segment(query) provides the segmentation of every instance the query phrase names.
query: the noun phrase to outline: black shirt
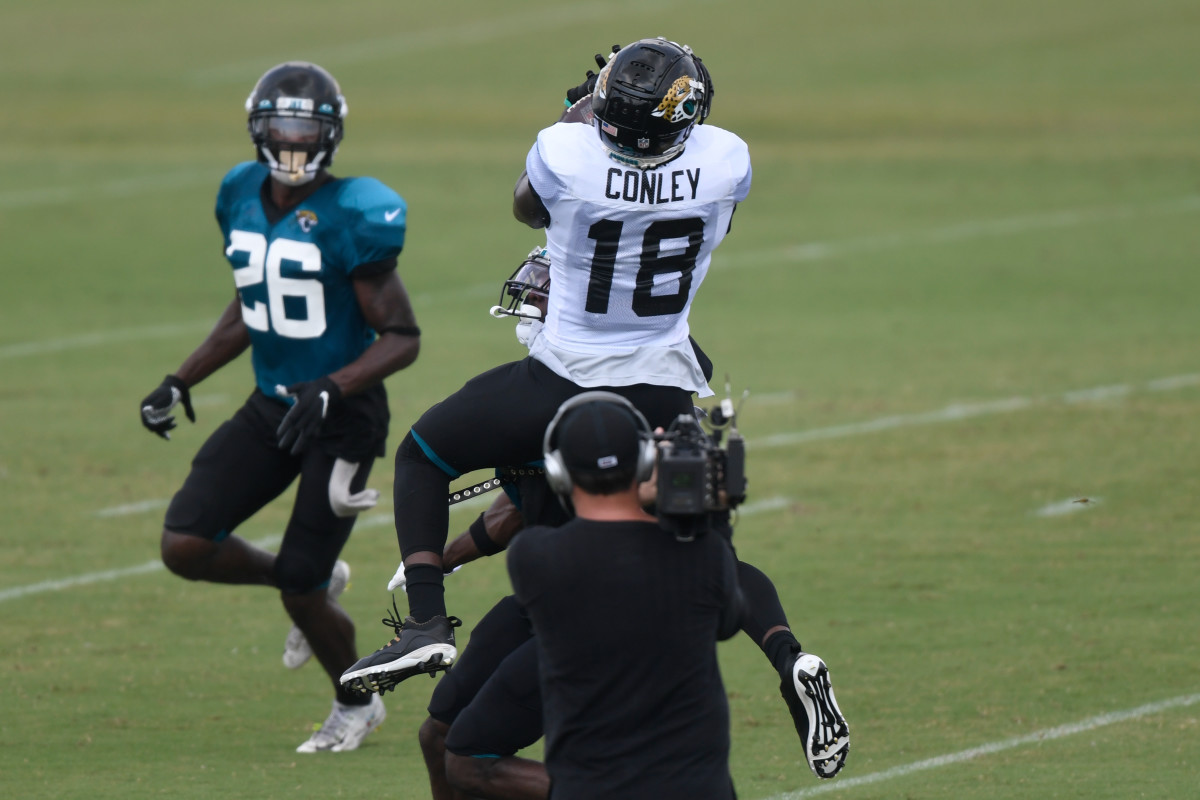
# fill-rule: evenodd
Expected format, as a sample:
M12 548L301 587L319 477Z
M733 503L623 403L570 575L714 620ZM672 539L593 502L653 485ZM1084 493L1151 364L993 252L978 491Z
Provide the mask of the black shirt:
M577 518L559 528L534 527L524 531L509 545L508 567L516 595L530 615L537 643L545 727L545 758L555 800L687 798L691 800L730 800L734 795L729 769L729 710L716 656L716 641L732 632L722 629L737 604L735 559L725 539L708 535L684 544L652 522L599 522Z

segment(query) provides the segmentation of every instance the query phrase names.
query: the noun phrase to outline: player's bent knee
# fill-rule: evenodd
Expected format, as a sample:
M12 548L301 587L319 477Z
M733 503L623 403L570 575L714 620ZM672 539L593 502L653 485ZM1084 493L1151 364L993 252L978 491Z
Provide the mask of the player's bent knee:
M427 759L431 756L440 758L445 752L445 736L449 729L449 726L429 716L419 728L418 737L420 746Z
M174 575L190 580L200 580L205 562L212 557L218 547L215 543L201 537L164 529L161 536L160 550L163 563Z
M477 757L460 755L447 751L445 755L446 777L449 783L461 792L470 795L485 794L490 784L490 777L492 770L498 761L496 757Z
M330 578L331 568L313 561L302 554L288 551L279 553L274 565L276 585L284 596L310 594L326 587Z
M431 463L426 453L416 441L410 429L397 448L395 460L396 464L399 465L405 462L415 462L427 464Z

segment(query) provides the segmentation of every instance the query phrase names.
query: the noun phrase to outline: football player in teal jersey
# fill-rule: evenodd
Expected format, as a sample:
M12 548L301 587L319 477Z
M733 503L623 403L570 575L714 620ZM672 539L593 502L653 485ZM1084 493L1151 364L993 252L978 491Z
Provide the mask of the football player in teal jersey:
M235 166L222 181L215 209L237 292L210 334L139 406L143 425L166 440L175 426L173 408L179 403L194 422L189 389L250 348L256 386L244 405L204 443L166 514L161 541L162 560L171 571L189 580L275 586L294 625L285 643L284 664L295 669L314 654L331 680L336 695L326 723L298 748L298 752L353 751L386 714L377 696L358 695L341 686L338 678L357 658L354 624L336 601L350 574L340 555L359 512L374 505L379 492L365 487L374 459L383 454L390 416L383 379L415 362L421 336L410 301L395 267L406 233L406 203L397 193L372 177L336 178L328 170L342 137L347 105L336 80L311 62L288 62L270 69L257 83L246 102L249 130L258 159ZM285 491L299 477L296 500L277 554L264 551L236 535L236 527Z

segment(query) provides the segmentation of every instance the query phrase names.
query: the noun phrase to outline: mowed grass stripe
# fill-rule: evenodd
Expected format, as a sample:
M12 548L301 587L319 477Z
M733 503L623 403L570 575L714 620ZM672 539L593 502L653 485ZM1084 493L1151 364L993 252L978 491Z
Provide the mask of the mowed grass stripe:
M0 590L0 602L51 591L58 591L83 585L109 581L158 571L164 567L161 561L155 560L132 566L89 573L41 582L21 587ZM739 511L739 516L748 516L786 509L791 505L792 500L784 497L774 497L745 504ZM369 528L395 524L392 514L377 513L363 519L356 525L356 529ZM282 540L282 535L272 535L252 542L255 546L268 549L277 546ZM479 507L490 503L493 497L482 495L460 503L461 508Z
M1089 402L1099 402L1126 396L1136 391L1158 392L1200 386L1200 372L1152 380L1140 385L1130 384L1106 385L1054 395L1036 396L1019 396L984 402L955 404L933 411L914 414L885 416L866 421L795 432L776 434L747 441L750 447L770 448L787 447L808 442L886 431L898 428L958 421L983 416L1015 412L1053 403L1073 405Z
M1135 391L1160 392L1200 386L1200 373L1155 379L1139 385L1129 384L1108 385L1037 398L1017 397L981 403L951 405L937 411L908 415L895 415L864 422L775 435L749 441L748 446L769 448L794 445L814 441L886 431L902 427L958 421L986 415L1018 411L1055 402L1071 405L1125 396ZM83 584L116 579L157 569L162 563L155 561L140 565L44 582L0 591L0 602L41 592L59 590ZM148 500L94 512L99 516L118 516L161 508L162 500ZM740 513L747 515L786 508L787 498L769 498L746 506ZM359 528L380 526L392 523L392 515L376 513L359 521ZM481 505L491 500L486 495L461 503L464 508ZM275 543L280 539L276 536L269 540Z
M449 48L478 45L513 37L525 39L556 30L605 21L624 8L642 15L683 5L679 0L629 0L615 5L571 5L555 4L487 19L460 19L454 24L426 30L415 30L391 36L361 40L306 51L306 59L331 69L351 65L391 59L416 53L443 52ZM279 55L236 63L224 64L194 71L187 76L192 85L205 86L234 82L244 83L248 75L256 76L282 59Z
M1170 391L1200 386L1200 372L1150 380L1141 385L1127 384L1107 385L1039 397L1015 397L969 404L953 404L934 411L903 415L892 415L865 421L779 434L748 440L747 446L768 449L792 446L809 442L888 431L899 428L959 421L983 416L1020 411L1057 402L1068 405L1102 401L1130 395L1136 391L1155 392ZM161 509L168 503L167 499L155 498L98 510L93 513L99 517L125 516ZM376 514L359 521L358 527L371 526L392 521L390 516ZM462 503L463 508L480 504L487 497L478 497Z
M870 235L857 238L757 250L713 260L713 269L742 268L781 261L817 261L854 253L922 245L950 244L977 237L1015 235L1042 230L1059 229L1133 219L1140 216L1165 215L1200 211L1200 195L1188 195L1176 199L1140 206L1125 205L1061 210L1037 215L1024 215L966 222L913 231L906 234ZM153 325L109 331L95 332L60 338L0 345L0 360L47 354L144 339L163 338L209 330L212 321L195 321L171 325ZM476 296L492 287L492 282L461 287L447 292L416 294L413 299L415 305L428 305L463 296ZM0 206L6 195L0 194Z

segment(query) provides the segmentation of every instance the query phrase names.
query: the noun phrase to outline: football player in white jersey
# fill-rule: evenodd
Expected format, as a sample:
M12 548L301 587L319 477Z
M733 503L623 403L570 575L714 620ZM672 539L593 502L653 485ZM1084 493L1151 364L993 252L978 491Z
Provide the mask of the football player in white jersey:
M397 639L345 672L342 679L372 690L386 690L409 676L445 669L456 655L453 632L458 620L446 614L441 556L447 536L448 512L444 499L450 480L477 469L541 463L541 435L563 401L590 388L610 388L635 403L653 426L667 428L679 415L692 413L692 394L711 395L688 339L687 312L708 266L712 250L727 231L734 206L747 195L751 174L745 143L723 130L696 139L707 159L691 159L689 137L708 112L707 72L689 50L666 40L643 40L620 51L601 69L589 98L597 113L588 125L562 121L539 133L514 194L514 214L533 228L546 228L554 289L544 328L527 358L485 372L423 414L397 449L394 494L397 534L406 570L410 616L397 625Z
M703 123L711 110L712 82L707 69L690 48L660 38L644 39L619 49L568 100L580 100L557 123L539 133L514 192L514 215L532 228L546 230L552 292L541 334L532 340L529 357L483 372L420 417L397 450L394 489L395 522L406 575L409 616L393 623L397 638L343 673L342 683L382 694L410 676L447 669L457 655L453 629L462 623L446 613L443 554L448 525L447 491L450 480L479 469L541 463L541 437L562 402L586 390L604 388L626 397L656 429L693 412L692 395L712 396L689 336L688 313L717 246L728 232L735 208L750 192L751 169L747 145L735 134ZM745 629L788 677L801 647L788 630L773 585L749 565L738 573L744 589L755 582L771 595L778 617L763 613ZM817 745L838 738L839 758L827 750L813 770L826 778L841 768L847 736L839 713L835 732L816 733ZM800 679L786 678L785 697L809 690ZM813 743L812 724L800 735Z
M688 312L710 265L712 254L728 231L735 206L747 197L752 180L747 144L731 132L703 123L711 106L711 79L700 60L687 48L660 39L640 41L619 51L599 72L591 98L593 126L561 124L543 130L529 153L513 206L518 217L533 227L545 227L553 293L543 333L531 354L555 372L586 388L644 383L681 387L704 397L712 394L688 342Z

